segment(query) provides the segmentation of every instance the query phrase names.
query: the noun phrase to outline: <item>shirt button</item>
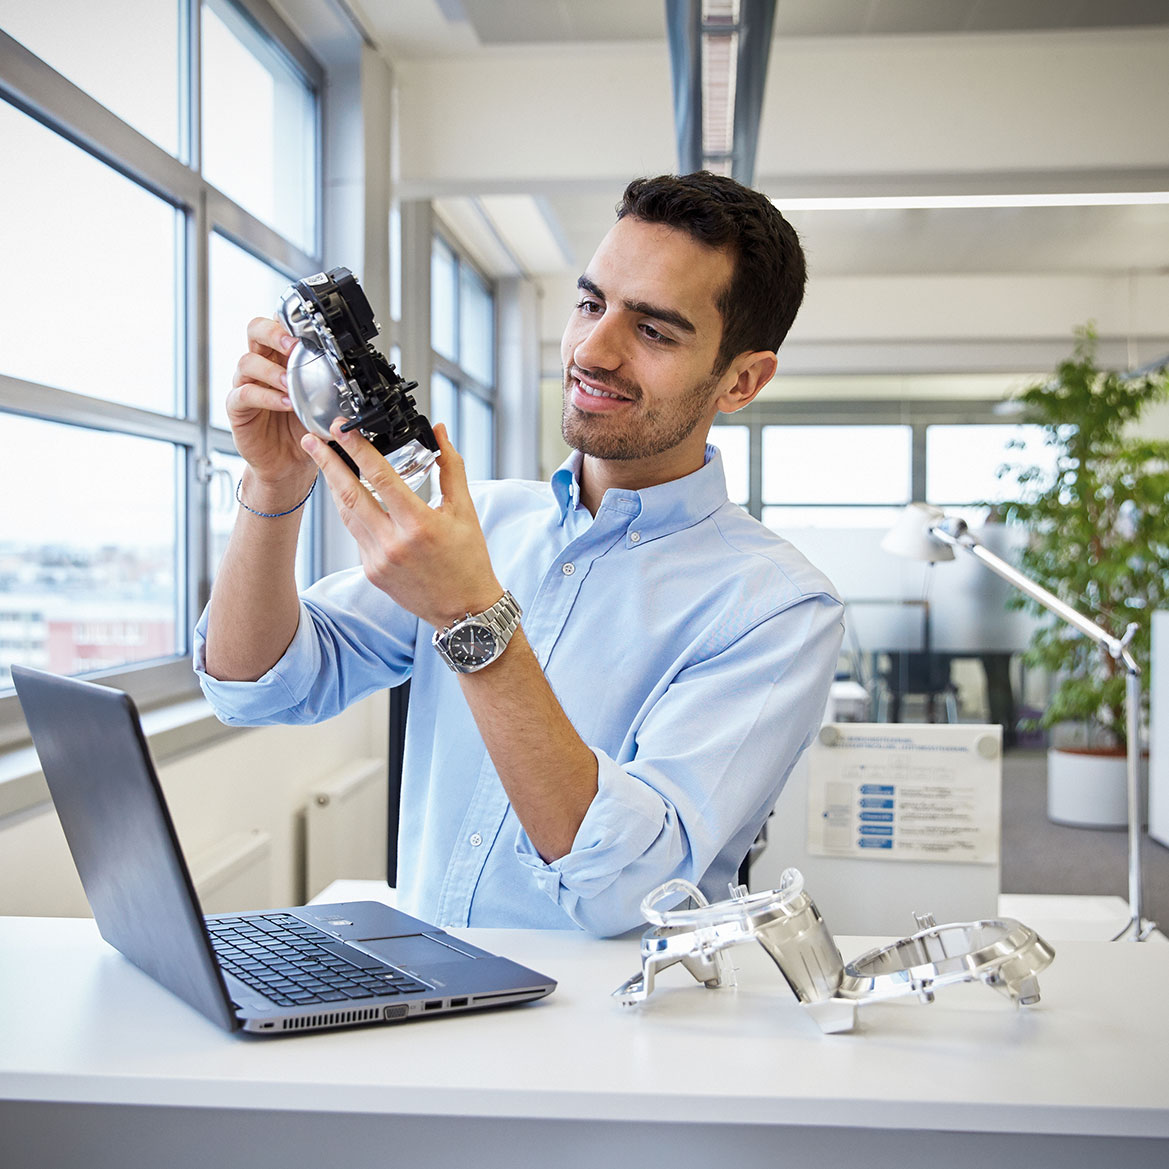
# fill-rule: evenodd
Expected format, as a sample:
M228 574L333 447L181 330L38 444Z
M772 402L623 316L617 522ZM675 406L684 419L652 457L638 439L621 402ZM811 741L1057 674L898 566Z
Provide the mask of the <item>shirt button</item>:
M571 561L562 565L562 573L566 576L570 576L574 574L575 570L575 565Z
M635 531L630 533L629 538L631 542L636 544L640 541L641 537L640 532Z
M471 846L476 847L480 846L482 842L482 835L476 832L469 837L469 842Z

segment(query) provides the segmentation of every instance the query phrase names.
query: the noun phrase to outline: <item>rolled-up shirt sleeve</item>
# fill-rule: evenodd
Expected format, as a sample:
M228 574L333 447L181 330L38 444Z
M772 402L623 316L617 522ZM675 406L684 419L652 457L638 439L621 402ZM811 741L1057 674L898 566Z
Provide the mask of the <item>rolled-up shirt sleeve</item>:
M280 660L256 681L218 680L206 672L206 642L208 613L205 609L194 631L194 668L204 694L219 719L227 725L308 724L327 720L374 691L398 684L410 675L419 621L400 608L367 580L359 568L326 578L302 594L297 631Z
M718 654L684 667L646 708L616 757L593 748L598 761L598 790L579 828L569 854L545 864L521 828L516 837L516 854L540 887L582 928L601 936L622 933L641 924L640 900L661 882L681 876L699 885L711 900L724 898L740 863L770 811L790 771L820 724L843 635L840 602L828 594L808 596L758 622Z

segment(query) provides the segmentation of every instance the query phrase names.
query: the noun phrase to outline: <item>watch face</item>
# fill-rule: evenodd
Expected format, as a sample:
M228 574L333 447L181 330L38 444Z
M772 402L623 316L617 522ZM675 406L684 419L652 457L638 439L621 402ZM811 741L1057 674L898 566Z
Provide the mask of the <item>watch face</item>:
M496 651L496 638L487 626L476 623L467 623L453 629L447 641L447 648L450 658L459 666L474 666L484 664L491 661Z

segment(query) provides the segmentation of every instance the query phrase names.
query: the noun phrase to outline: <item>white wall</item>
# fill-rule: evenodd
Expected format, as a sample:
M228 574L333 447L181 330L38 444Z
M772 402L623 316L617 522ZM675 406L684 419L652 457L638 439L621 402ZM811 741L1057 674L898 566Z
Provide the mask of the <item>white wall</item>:
M388 703L384 694L369 698L332 721L313 727L272 727L236 731L206 748L160 764L159 775L189 866L223 840L239 832L260 831L270 836L272 878L268 908L297 904L302 898L303 846L301 821L307 790L358 758L386 758L388 735ZM46 803L0 820L0 915L88 916L89 911L52 804Z

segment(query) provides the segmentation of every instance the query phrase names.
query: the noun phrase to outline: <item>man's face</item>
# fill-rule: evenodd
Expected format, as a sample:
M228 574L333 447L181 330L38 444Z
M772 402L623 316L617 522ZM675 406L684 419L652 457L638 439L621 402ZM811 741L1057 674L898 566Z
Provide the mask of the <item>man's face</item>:
M732 279L732 260L725 251L711 249L676 229L627 217L617 222L602 242L578 284L579 299L563 334L564 395L563 434L569 445L594 458L617 461L654 460L659 470L670 470L671 461L679 464L680 475L701 466L701 453L723 381L734 381L734 374L715 377L713 371L722 333L722 320L714 300Z

